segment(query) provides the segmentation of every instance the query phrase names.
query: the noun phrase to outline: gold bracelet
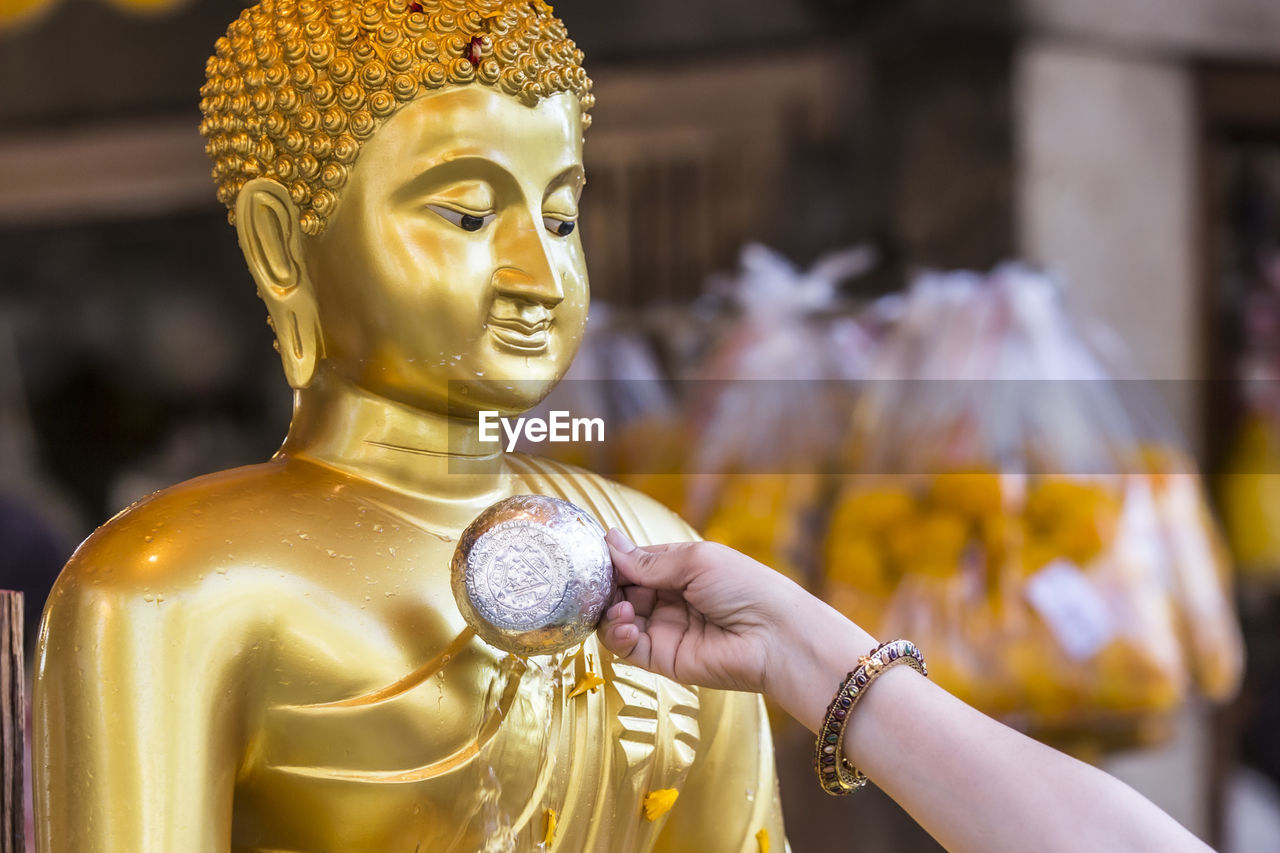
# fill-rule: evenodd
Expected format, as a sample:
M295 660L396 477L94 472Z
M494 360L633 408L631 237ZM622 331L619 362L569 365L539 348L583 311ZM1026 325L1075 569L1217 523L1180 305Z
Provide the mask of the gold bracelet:
M848 674L828 709L817 738L814 765L821 788L832 796L846 795L866 784L868 778L842 756L847 722L854 706L876 678L890 667L904 663L927 677L927 669L920 651L909 641L900 639L885 643L873 649L871 653L859 659L859 666Z

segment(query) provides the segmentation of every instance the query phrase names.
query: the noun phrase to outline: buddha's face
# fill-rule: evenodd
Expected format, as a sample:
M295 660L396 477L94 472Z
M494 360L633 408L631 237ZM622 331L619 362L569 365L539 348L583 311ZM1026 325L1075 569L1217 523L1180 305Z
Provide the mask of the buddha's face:
M567 369L581 340L588 307L588 282L576 221L584 176L581 161L581 110L576 95L558 94L530 107L486 85L452 88L417 99L390 118L364 146L327 229L305 245L305 264L317 294L326 368L371 393L416 408L466 417L479 410L522 411L542 400Z

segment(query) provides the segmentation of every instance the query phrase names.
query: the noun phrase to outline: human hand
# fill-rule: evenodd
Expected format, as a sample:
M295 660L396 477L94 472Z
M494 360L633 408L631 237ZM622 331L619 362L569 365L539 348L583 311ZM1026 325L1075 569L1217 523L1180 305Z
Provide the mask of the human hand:
M621 658L672 679L706 687L765 693L812 729L818 724L812 702L804 702L816 682L820 695L830 694L843 676L876 643L869 635L780 573L728 547L710 542L689 542L637 547L617 528L606 537L619 580L619 598L609 609L597 632L606 647ZM816 709L818 717L830 695Z
M976 711L903 665L881 674L847 723L843 756L860 768L950 851L996 851L1101 849L1203 851L1209 848L1133 790L1092 767L1058 753ZM692 542L636 547L616 528L606 537L621 589L597 631L603 644L622 659L675 680L713 688L762 692L812 731L817 731L839 685L877 643L870 635L788 579L756 561L721 544Z

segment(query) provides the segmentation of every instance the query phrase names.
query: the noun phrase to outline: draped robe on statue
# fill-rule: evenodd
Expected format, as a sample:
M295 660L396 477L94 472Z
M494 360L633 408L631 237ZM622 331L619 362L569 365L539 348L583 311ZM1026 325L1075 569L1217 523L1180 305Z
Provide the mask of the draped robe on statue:
M271 462L198 478L148 498L104 526L79 549L50 599L45 658L66 670L46 672L42 712L62 720L36 719L37 768L46 768L35 792L45 813L43 849L89 851L454 851L542 849L549 810L556 816L554 851L756 851L760 829L784 846L769 729L759 696L686 687L615 660L594 638L564 655L520 660L474 638L451 599L448 565L459 529L437 529L423 520L423 500L303 459L280 456ZM651 499L587 472L534 457L509 454L510 492L546 494L569 500L642 544L695 538L687 524ZM669 788L681 792L671 812L649 822L641 809L646 793ZM603 686L569 698L590 672L603 677Z

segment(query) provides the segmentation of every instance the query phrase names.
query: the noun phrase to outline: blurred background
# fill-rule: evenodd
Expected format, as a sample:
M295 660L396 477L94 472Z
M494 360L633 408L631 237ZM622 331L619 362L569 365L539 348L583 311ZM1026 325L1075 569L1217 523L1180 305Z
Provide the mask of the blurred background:
M854 616L938 650L937 677L973 703L1122 776L1215 846L1232 851L1280 850L1280 844L1280 384L1280 3L1263 0L656 0L628 4L559 0L554 7L586 54L599 101L585 151L590 182L581 219L595 301L592 333L563 399L627 422L614 447L568 455L656 494L701 527L786 571ZM48 587L76 544L104 520L149 492L194 475L267 459L285 435L290 399L260 304L210 180L196 109L206 56L245 3L228 0L0 0L0 585L26 591L29 648ZM779 766L793 847L802 852L857 829L865 850L929 850L932 843L879 794L828 802L811 780L810 736L777 719ZM995 404L997 380L1036 388ZM971 276L921 270L991 270L1012 259L1032 265ZM804 460L762 454L764 448L805 448Z

